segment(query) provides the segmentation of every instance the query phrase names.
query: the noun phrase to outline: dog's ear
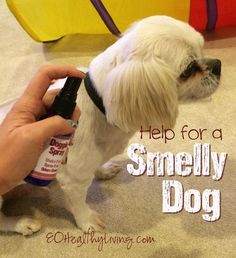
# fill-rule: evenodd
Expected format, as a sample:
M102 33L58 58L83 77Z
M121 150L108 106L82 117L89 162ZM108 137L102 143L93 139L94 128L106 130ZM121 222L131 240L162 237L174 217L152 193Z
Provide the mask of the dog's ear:
M166 128L170 128L174 126L178 110L176 77L174 73L164 61L157 57L151 56L150 58L142 60L136 59L128 60L112 69L106 76L103 97L104 104L108 121L126 132L131 132L140 129L140 126L159 126L163 125Z

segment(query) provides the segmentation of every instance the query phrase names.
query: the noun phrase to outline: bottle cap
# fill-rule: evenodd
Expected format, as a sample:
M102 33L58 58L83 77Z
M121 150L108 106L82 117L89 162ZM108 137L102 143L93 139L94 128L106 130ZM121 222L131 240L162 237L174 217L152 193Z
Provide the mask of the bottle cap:
M51 115L59 115L66 119L72 118L71 117L74 111L76 104L77 93L79 88L82 81L82 79L77 77L68 77L63 87L60 91L55 98L53 103L51 107Z

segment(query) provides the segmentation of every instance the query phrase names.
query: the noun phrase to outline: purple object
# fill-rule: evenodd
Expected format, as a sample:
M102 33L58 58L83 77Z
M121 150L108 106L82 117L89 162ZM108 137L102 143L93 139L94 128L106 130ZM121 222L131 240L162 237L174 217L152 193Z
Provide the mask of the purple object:
M101 0L90 0L93 5L102 19L105 24L111 33L117 36L120 36L121 33L115 24L112 18L107 10L103 4Z
M110 15L108 11L105 7L101 0L90 0L93 5L97 11L103 21L111 33L117 36L120 36L121 34L115 23ZM213 31L215 28L217 22L218 16L218 11L217 0L206 0L207 14L207 19L206 30L209 31Z
M209 31L213 31L215 28L217 21L218 17L218 13L217 0L206 0L207 8L207 16L208 22L207 20L206 30Z

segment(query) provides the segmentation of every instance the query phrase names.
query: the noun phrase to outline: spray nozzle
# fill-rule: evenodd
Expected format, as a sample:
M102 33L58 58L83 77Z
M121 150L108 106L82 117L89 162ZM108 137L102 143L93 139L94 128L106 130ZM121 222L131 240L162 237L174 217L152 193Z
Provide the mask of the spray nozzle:
M74 111L76 104L77 93L79 88L82 81L82 79L77 77L68 77L63 87L57 95L51 107L52 115L59 115L66 119L72 118L71 117Z
M79 89L82 79L77 77L68 77L66 81L64 86L63 87L60 91L58 95L63 98L67 98L71 101L76 101L78 89Z

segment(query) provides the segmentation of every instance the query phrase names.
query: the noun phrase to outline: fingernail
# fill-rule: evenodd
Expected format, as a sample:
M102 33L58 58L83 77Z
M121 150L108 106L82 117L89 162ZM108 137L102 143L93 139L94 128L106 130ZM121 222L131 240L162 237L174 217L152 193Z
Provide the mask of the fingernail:
M52 81L51 79L51 84L53 84L57 82L57 79L53 79Z
M80 71L81 74L83 74L83 80L86 76L86 73L82 71L79 69L76 70Z
M69 119L67 120L72 127L77 128L78 126L78 120L75 120Z

